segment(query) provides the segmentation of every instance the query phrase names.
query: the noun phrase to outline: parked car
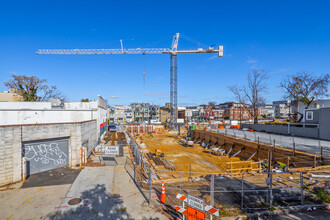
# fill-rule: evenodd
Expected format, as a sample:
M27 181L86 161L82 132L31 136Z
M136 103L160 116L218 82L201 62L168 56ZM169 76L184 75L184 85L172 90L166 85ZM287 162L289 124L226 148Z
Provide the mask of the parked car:
M108 128L109 131L111 132L115 132L116 130L116 125L114 124L110 124Z

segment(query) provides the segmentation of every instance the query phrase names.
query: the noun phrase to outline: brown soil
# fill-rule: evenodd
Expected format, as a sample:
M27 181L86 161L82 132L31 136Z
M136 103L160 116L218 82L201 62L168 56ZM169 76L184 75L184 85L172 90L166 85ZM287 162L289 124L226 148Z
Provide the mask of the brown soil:
M88 159L87 163L84 165L87 167L101 167L106 165L99 163L97 163L93 162L92 159Z
M125 141L126 139L124 132L107 132L104 137L103 140L104 140L106 144L115 145L116 145L118 140L120 140Z
M233 161L240 161L240 159L236 157L230 159L226 156L218 156L211 154L209 150L204 150L199 144L195 144L194 147L188 147L182 146L179 142L177 135L172 135L168 134L166 135L160 134L156 134L155 137L150 137L143 140L143 142L147 144L146 150L150 152L154 153L156 149L161 152L165 154L165 158L171 162L174 166L177 171L190 171L190 164L191 166L191 172L209 172L207 173L218 172L216 173L224 172L226 167L226 162Z

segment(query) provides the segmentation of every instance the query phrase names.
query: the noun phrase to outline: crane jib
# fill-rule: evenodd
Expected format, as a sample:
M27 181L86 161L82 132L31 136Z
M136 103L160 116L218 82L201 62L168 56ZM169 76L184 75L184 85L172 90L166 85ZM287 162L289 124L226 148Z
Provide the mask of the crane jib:
M223 51L222 46L218 48L220 49L208 49L186 50L182 50L172 51L171 49L163 48L157 48L135 49L83 49L40 49L35 53L40 54L61 55L87 55L100 54L98 55L107 54L144 54L142 55L149 54L180 54L201 53L220 53L222 54L218 56L222 56Z

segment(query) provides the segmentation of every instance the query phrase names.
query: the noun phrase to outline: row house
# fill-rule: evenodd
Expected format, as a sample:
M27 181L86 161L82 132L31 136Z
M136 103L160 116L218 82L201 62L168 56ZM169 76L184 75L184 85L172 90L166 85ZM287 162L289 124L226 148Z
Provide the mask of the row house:
M178 107L178 116L177 114L178 118L177 116L178 121L176 122L180 123L184 123L185 121L185 116L186 108L184 107Z
M111 107L108 107L108 110L107 108L110 123L115 123L115 109Z
M124 115L125 107L122 105L115 105L114 109L115 115L115 120L114 118L115 123L116 123L120 124L124 122Z
M160 106L158 105L151 105L149 110L150 116L150 122L155 122L153 121L159 122L160 120Z
M198 113L198 117L197 117L199 121L206 121L206 122L211 120L215 121L219 121L224 119L224 109L220 108L219 106L215 106L213 107L209 105L200 105L199 108L200 106Z
M169 122L170 118L171 110L171 105L170 103L166 103L164 107L160 107L160 111L159 118L161 123L165 123Z
M147 122L148 123L152 122L156 122L160 121L160 106L158 105L151 105L148 103L131 103L132 119L132 121L139 123Z
M297 107L297 103L294 101L288 100L284 100L286 101L274 101L273 104L274 110L274 114L275 118L282 119L286 119L291 118L296 114L298 110Z
M133 116L133 121L137 122L138 123L142 123L148 121L149 121L149 112L150 104L148 103L131 103L131 105Z
M133 122L133 115L132 108L129 106L125 106L124 109L124 121L125 123L129 123Z

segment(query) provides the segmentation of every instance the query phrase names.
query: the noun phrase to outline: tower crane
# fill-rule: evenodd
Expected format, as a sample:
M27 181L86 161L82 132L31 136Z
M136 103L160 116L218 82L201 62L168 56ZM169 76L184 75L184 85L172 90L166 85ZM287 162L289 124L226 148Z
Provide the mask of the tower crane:
M171 48L144 48L128 49L124 49L121 39L121 49L41 49L37 50L36 54L55 55L92 55L96 54L100 55L119 54L140 54L144 55L149 54L170 54L170 100L171 106L170 119L170 123L174 126L177 122L177 54L185 54L208 53L218 53L218 57L223 57L223 46L219 46L216 50L213 46L206 48L208 49L200 48L193 50L178 50L178 43L180 34L176 33L173 38Z

